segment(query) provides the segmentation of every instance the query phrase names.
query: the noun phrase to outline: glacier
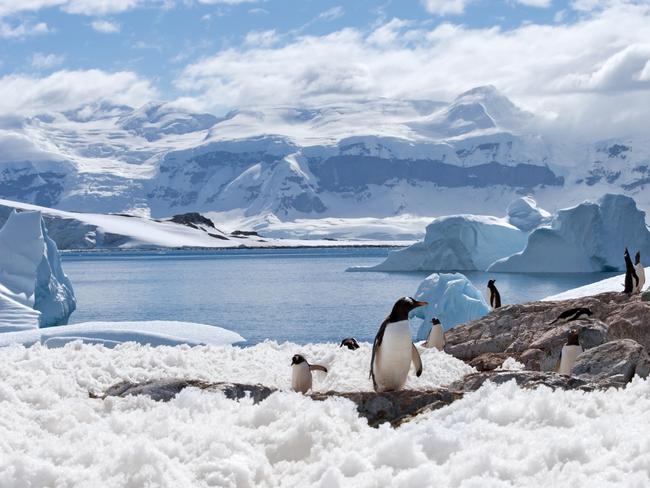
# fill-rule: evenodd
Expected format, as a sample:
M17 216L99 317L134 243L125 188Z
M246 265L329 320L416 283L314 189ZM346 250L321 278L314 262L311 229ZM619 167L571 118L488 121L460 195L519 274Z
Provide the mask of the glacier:
M626 195L606 194L596 202L587 201L576 206L558 211L549 225L541 227L531 232L524 250L491 264L489 272L527 272L532 273L555 272L560 273L618 271L624 270L623 252L627 246L632 254L638 250L642 256L650 256L650 233L645 221L645 212L638 209L634 200Z
M3 300L16 312L16 323L18 313L21 309L15 303L40 312L38 326L45 327L66 324L70 315L76 309L76 301L71 282L62 270L59 252L53 240L49 238L45 225L39 212L18 212L13 211L0 231L0 291L5 290ZM33 323L34 314L30 312L25 315L25 320L22 324L22 328L28 328L28 324Z
M459 324L477 319L489 313L490 308L481 292L461 273L433 273L423 280L415 293L414 298L428 302L426 306L417 308L412 312L412 316L424 319L416 335L416 340L426 340L431 327L431 319L435 317L439 319L444 329L447 330Z

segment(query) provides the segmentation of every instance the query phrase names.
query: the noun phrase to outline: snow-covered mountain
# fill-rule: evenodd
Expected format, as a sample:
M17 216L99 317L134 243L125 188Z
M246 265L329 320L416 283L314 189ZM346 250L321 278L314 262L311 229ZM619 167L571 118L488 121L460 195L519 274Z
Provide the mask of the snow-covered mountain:
M517 197L529 194L550 211L610 192L632 195L642 209L650 209L650 140L627 139L569 143L536 133L536 115L521 110L495 88L488 85L465 92L452 101L375 99L316 107L264 107L232 111L222 118L193 113L167 103L149 103L137 109L104 103L63 113L50 113L28 118L0 119L0 197L69 211L118 212L160 217L189 212L211 212L217 222L259 216L283 219L340 217L387 217L404 214L433 216L457 213L498 213Z

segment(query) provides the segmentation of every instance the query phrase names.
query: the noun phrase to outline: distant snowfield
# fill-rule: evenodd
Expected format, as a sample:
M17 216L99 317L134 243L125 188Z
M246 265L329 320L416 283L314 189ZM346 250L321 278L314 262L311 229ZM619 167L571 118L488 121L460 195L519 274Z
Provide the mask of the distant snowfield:
M624 288L624 284L625 274L622 274L593 283L544 298L542 301L548 301L565 300L595 295L600 293L611 292L623 292ZM645 272L646 276L650 276L650 267L645 267ZM647 282L643 290L644 292L650 288Z
M87 392L99 392L116 381L174 377L254 382L287 388L291 353L302 351L314 362L330 360L330 379L316 381L317 389L367 387L368 343L355 353L330 344L303 346L267 343L248 348L202 346L152 347L126 344L113 349L76 343L60 348L14 346L0 349L0 480L2 486L206 487L299 486L411 487L446 486L647 486L650 481L650 417L650 382L636 379L625 389L589 393L522 389L511 383L496 387L490 384L447 407L426 414L398 429L368 427L366 420L357 416L355 404L341 398L318 402L291 392L278 392L256 406L249 401L234 402L217 393L187 389L169 403L157 403L145 397L90 399ZM430 387L466 374L467 366L441 352L429 351L423 358L425 380Z
M272 247L316 247L408 245L424 233L424 227L429 219L420 217L408 218L368 219L340 219L304 220L291 223L278 222L273 225L265 225L260 228L263 238L243 238L231 237L227 240L218 239L201 230L167 221L158 221L143 217L65 211L18 202L0 199L0 205L26 210L40 210L44 216L53 216L65 219L74 219L82 223L96 226L106 233L126 236L128 240L118 248L125 249L148 247L170 248L181 247L203 248ZM216 220L214 224L227 230L237 230L243 228L236 225L247 223L239 219L223 222ZM265 230L270 230L269 237L264 234Z

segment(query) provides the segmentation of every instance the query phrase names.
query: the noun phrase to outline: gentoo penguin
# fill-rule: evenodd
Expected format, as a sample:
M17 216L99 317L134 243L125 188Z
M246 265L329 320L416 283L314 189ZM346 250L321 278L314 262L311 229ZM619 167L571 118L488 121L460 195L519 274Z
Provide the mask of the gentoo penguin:
M374 340L370 368L370 373L375 391L379 392L400 390L406 382L411 363L415 366L417 377L422 374L422 364L420 356L412 340L408 317L410 311L428 303L423 301L418 301L410 297L402 297L395 303L390 314L382 323Z
M645 284L645 271L643 266L640 261L640 253L638 250L635 255L635 265L634 265L636 273L638 277L638 285L634 291L638 293L642 291Z
M579 319L583 315L589 316L593 315L592 311L586 307L579 307L577 308L572 308L567 310L563 312L554 320L549 324L553 324L560 320L567 319L566 322L573 321Z
M292 357L292 389L297 392L306 393L312 386L312 375L311 371L318 370L327 373L327 369L325 367L318 365L310 365L302 355L297 354Z
M435 348L439 350L444 350L445 343L444 330L441 323L438 319L434 317L431 322L432 322L432 327L424 344L424 347L429 348Z
M494 283L496 281L492 279L488 281L487 287L490 292L490 304L493 309L501 308L501 299L500 294Z
M624 293L631 294L639 282L639 278L636 273L635 268L632 262L627 248L625 248L624 257L626 268Z
M579 332L574 329L569 332L567 343L563 346L561 354L560 364L557 372L562 375L570 375L572 369L578 356L583 352L583 350L579 343Z
M340 344L340 348L344 346L351 350L355 350L359 348L360 347L356 339L350 337L342 340Z

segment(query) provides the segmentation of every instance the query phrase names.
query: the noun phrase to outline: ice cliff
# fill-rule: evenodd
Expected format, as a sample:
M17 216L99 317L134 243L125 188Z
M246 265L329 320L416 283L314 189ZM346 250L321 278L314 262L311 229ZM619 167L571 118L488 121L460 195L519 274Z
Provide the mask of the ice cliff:
M0 231L0 299L3 305L2 315L11 314L4 330L14 329L22 329L39 326L44 327L66 324L70 315L76 309L76 302L71 282L62 270L59 252L54 242L48 236L40 212L25 212L17 213L13 211ZM35 312L40 312L40 317Z
M642 260L650 258L650 233L645 222L645 213L637 208L635 201L631 198L623 195L606 194L595 203L587 201L576 206L558 211L550 225L535 229L530 235L524 250L494 263L488 270L494 272L585 272L624 271L623 253L626 246L632 254L637 250L641 252Z

